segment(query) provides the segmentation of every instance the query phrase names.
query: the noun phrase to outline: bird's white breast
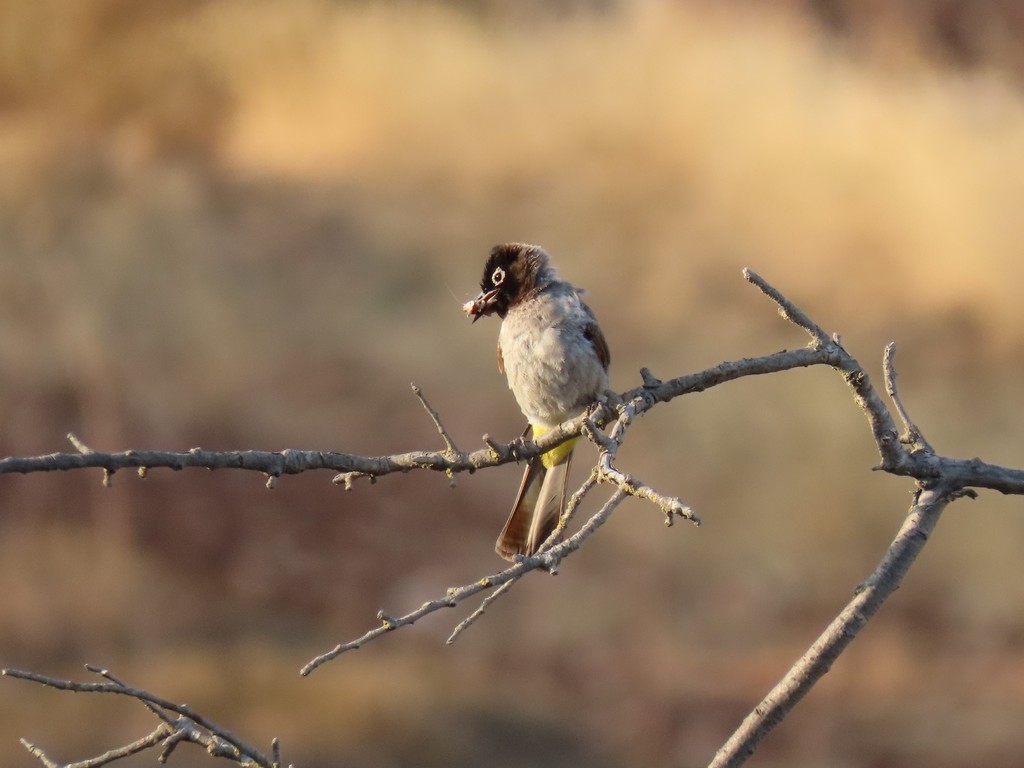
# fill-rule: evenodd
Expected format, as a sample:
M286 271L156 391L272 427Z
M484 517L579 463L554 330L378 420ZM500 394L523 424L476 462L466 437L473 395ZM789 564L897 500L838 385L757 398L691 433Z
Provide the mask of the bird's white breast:
M523 412L531 423L551 427L577 414L607 388L607 375L584 331L593 318L583 306L575 289L567 284L561 283L512 308L502 323L499 337L508 384Z

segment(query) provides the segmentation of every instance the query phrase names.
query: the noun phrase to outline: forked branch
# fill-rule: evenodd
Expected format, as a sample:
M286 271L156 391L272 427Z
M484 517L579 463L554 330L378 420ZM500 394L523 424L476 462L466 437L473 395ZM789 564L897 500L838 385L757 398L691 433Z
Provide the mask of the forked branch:
M129 686L107 670L87 665L86 670L105 678L107 682L84 683L49 677L31 672L13 669L2 669L2 676L30 681L59 690L87 693L104 693L120 695L140 701L161 721L154 731L132 743L87 760L66 764L59 763L50 758L41 748L23 739L22 744L47 768L99 768L126 757L160 746L159 762L164 763L181 742L191 742L203 747L211 756L225 758L242 766L257 766L261 768L282 768L277 739L272 742L272 755L268 756L243 741L221 726L192 710L189 706L172 702L145 690Z

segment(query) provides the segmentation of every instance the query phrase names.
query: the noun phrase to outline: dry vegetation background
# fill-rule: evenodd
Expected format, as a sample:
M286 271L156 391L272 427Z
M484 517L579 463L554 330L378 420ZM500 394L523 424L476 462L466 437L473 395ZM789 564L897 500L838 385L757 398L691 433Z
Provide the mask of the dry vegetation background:
M0 21L0 454L26 455L66 449L69 430L97 449L300 448L379 453L437 446L437 435L407 387L418 382L464 448L521 431L521 418L494 364L495 322L468 324L458 309L474 292L488 247L510 238L546 244L566 277L587 288L613 349L613 386L634 387L642 364L664 378L806 341L739 277L742 265L759 270L877 371L883 342L896 339L907 406L940 452L1024 467L1022 240L1024 233L1024 19L1017 2L747 3L411 3L2 0ZM556 578L530 577L451 649L442 643L458 614L441 614L301 679L296 671L309 657L367 629L379 607L397 613L501 566L491 549L518 481L517 467L460 477L455 490L437 475L395 476L345 494L322 475L284 479L269 493L259 477L239 473L118 475L105 491L98 473L0 478L0 664L80 677L80 662L107 665L134 683L190 704L254 742L281 736L287 758L305 766L700 766L869 573L902 519L910 484L869 471L876 459L865 423L834 373L809 370L730 385L662 407L632 430L621 460L642 478L694 505L706 526L664 529L654 509L632 501ZM1024 516L1020 500L989 495L953 506L907 583L802 707L765 744L752 766L1014 766L1024 763ZM0 683L0 762L13 768L37 765L16 743L27 736L67 760L140 736L149 720L141 706L56 694L6 680ZM180 768L209 764L186 746L171 759Z

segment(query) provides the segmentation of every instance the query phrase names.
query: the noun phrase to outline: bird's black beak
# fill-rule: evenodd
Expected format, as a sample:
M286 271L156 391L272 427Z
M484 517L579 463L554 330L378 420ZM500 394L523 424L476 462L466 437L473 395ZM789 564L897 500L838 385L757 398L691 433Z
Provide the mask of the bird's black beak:
M491 314L495 310L495 306L499 291L496 288L489 291L482 292L474 299L463 304L463 311L475 322L482 316Z

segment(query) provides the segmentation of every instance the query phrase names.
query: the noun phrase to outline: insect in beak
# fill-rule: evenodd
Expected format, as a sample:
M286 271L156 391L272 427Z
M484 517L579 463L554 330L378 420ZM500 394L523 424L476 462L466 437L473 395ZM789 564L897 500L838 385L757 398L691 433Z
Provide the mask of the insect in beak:
M463 311L475 322L482 316L490 313L498 295L498 288L493 290L481 293L475 299L466 302L463 306Z

